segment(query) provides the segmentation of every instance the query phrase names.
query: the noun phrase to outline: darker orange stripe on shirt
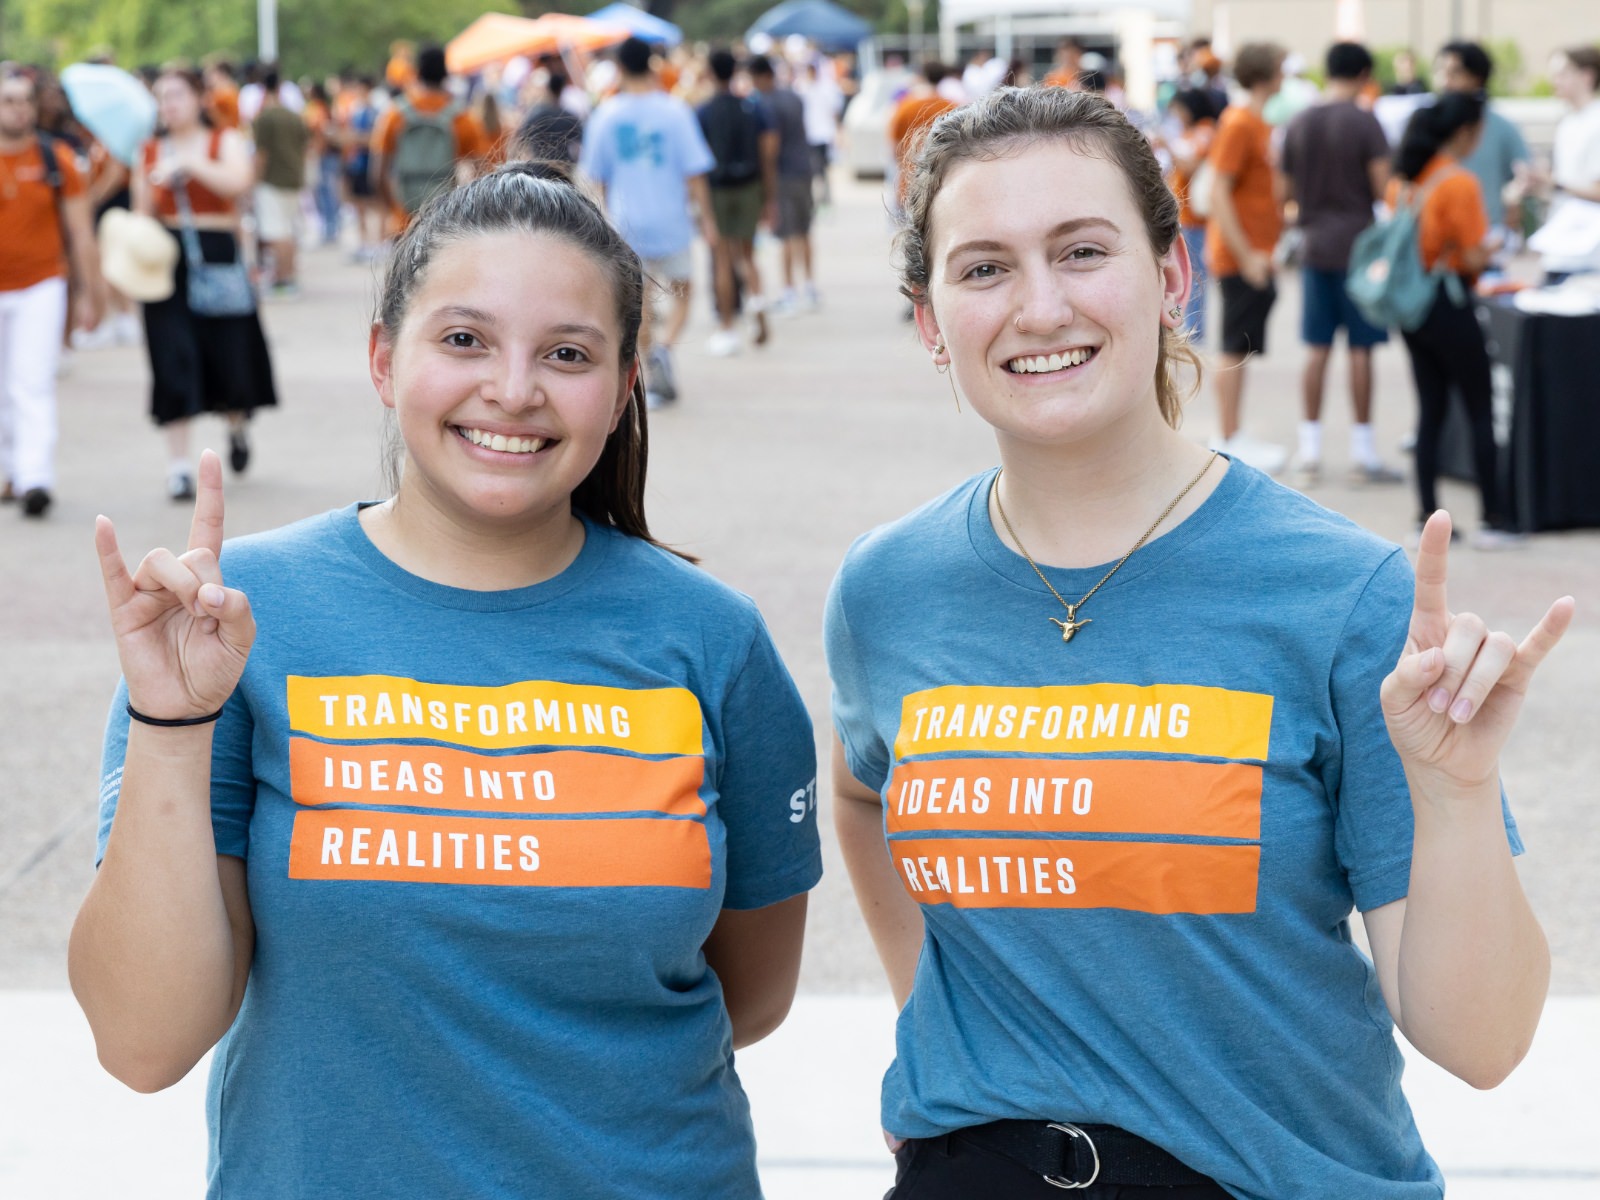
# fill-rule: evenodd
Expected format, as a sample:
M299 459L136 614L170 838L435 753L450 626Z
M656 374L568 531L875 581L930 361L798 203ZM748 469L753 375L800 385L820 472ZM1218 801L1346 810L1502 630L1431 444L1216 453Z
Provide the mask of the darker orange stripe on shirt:
M973 758L924 760L902 763L895 769L885 798L889 833L996 830L1013 832L1160 834L1254 839L1260 836L1261 767L1253 765L1161 760L1058 758Z
M910 895L923 905L950 904L957 908L1085 909L1106 908L1157 914L1207 914L1246 913L1255 911L1260 846L1039 839L898 839L888 844L894 868Z
M295 736L290 745L291 784L294 801L307 806L338 803L532 814L581 814L644 811L670 815L701 816L707 811L699 795L705 764L699 755L655 760L586 751L556 751L516 755L488 755L454 748L409 744L354 745L322 743Z
M480 818L338 809L301 811L295 818L290 847L289 878L308 880L350 880L515 886L605 887L652 886L709 888L711 880L711 856L706 829L702 822L654 817L559 820Z

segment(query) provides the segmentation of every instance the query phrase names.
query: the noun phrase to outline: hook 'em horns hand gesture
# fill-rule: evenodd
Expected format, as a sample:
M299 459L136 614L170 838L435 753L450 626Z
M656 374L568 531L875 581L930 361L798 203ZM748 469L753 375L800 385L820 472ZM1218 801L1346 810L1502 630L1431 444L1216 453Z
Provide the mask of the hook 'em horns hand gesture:
M98 517L95 535L118 652L131 706L148 717L165 720L193 718L218 712L233 692L241 676L257 630L249 603L242 591L225 587L220 569L224 507L220 458L209 450L201 454L198 471L198 490L187 550L180 557L161 547L149 552L130 577L110 519Z
M1390 737L1409 773L1423 772L1443 786L1456 788L1480 786L1496 778L1500 753L1516 720L1536 668L1559 641L1572 621L1576 602L1569 596L1556 600L1520 645L1507 632L1491 631L1477 614L1450 612L1446 587L1451 525L1448 513L1435 512L1423 529L1416 567L1415 597L1407 642L1396 667L1383 682L1380 700Z

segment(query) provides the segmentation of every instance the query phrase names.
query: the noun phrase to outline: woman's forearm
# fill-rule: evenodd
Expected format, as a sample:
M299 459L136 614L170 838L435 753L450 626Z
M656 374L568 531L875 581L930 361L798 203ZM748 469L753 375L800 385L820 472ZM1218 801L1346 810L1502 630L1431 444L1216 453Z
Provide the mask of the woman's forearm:
M924 927L919 904L908 895L897 876L883 840L881 803L845 795L836 784L834 810L836 831L855 895L888 978L897 1006L903 1007L910 994L924 935Z
M219 864L210 818L209 792L212 726L158 730L136 724L130 730L119 801L103 861L76 920L69 945L69 980L93 1030L101 1061L112 1074L138 1091L154 1091L178 1081L227 1030L242 997L242 971L236 961L236 948L249 944L247 912L243 924L225 899ZM242 894L242 863L235 888Z
M1476 1087L1492 1087L1502 1081L1525 1055L1533 1037L1548 989L1550 962L1547 942L1522 890L1503 826L1498 783L1492 780L1463 795L1430 794L1428 783L1409 777L1416 816L1412 868L1398 963L1399 1025L1422 1053Z

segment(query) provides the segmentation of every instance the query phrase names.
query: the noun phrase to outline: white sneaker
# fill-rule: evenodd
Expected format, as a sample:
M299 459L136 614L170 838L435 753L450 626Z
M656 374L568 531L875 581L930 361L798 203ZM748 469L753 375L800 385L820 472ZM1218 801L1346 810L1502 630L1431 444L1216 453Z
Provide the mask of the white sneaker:
M1220 450L1229 456L1268 474L1275 474L1282 470L1288 459L1288 451L1280 445L1258 440L1239 430L1231 439L1212 439L1212 448Z
M134 312L126 312L113 318L114 343L120 346L133 346L141 344L144 336L143 327L139 317Z
M72 349L79 351L92 351L110 347L116 343L116 331L111 321L105 319L93 329L73 329L71 336Z
M1527 541L1527 535L1517 531L1500 529L1488 526L1481 526L1469 537L1469 543L1475 550L1490 551L1514 548L1524 545Z
M815 313L821 309L821 296L814 287L807 287L797 300L797 311L805 313Z
M706 352L714 357L728 357L738 355L742 349L742 340L738 332L732 329L717 329L706 342Z

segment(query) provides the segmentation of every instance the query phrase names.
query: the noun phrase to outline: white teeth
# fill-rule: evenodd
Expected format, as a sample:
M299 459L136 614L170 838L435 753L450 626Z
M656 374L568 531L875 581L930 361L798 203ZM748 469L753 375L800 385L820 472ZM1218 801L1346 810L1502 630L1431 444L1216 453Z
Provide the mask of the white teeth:
M1047 356L1020 357L1011 361L1008 365L1012 373L1048 373L1079 365L1087 361L1092 356L1092 349L1081 348Z
M460 432L473 444L501 452L525 454L537 452L546 444L546 439L534 437L526 438L489 433L485 431L468 428L461 428Z

